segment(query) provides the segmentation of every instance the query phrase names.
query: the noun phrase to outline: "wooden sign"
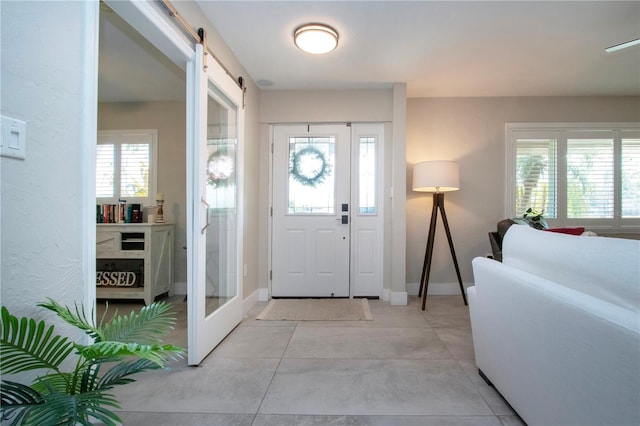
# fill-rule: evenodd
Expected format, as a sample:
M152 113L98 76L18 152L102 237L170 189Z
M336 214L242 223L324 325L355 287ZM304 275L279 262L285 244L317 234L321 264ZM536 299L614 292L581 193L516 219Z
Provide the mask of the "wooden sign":
M97 279L96 283L98 286L121 287L131 287L135 285L137 280L137 275L133 272L109 271L97 271Z

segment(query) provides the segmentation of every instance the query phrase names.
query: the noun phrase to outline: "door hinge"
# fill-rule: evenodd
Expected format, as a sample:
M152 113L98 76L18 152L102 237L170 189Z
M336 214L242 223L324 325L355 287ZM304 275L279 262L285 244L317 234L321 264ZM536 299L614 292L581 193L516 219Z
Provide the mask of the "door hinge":
M272 280L273 276L272 270L270 270L269 273L269 280Z
M270 207L270 216L273 217L273 207Z
M274 145L272 142L271 147L271 152L273 155L274 151Z

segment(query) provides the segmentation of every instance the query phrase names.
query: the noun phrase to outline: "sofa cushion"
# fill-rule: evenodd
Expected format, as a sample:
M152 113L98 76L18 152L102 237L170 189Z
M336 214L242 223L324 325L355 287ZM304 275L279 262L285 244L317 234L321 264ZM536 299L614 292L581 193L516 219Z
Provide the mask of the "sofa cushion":
M640 311L640 241L603 237L582 237L549 232L544 232L525 226L511 226L507 232L503 241L503 263L542 277L546 279L577 290L630 310Z

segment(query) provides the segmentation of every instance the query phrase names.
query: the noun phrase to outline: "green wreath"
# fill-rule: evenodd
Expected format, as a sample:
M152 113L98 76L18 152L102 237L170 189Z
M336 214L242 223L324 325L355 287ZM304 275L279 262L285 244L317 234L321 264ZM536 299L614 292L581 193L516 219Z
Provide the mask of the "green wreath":
M314 187L323 182L330 172L331 167L327 162L323 153L315 147L310 146L302 149L294 154L291 159L290 170L290 175L298 182L306 186ZM315 162L320 163L314 167Z
M235 182L235 161L232 153L225 149L221 149L210 155L207 162L207 178L208 184L217 188L229 186Z

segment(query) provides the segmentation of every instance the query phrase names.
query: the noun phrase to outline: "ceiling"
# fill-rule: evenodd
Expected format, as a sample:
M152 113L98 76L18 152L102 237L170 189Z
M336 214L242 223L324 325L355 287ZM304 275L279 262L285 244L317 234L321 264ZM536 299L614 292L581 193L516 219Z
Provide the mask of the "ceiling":
M604 53L606 47L640 37L640 1L623 2L609 1L335 1L215 1L197 0L198 4L252 78L265 90L315 89L323 90L386 88L397 82L406 82L408 97L547 96L640 95L640 45L612 53ZM108 75L102 64L118 63L119 67L107 66L114 74L145 59L138 49L148 50L149 46L135 42L132 51L124 38L131 37L121 30L121 38L107 32L117 32L117 25L101 28L101 80ZM292 32L297 26L311 22L323 22L337 29L340 35L338 49L326 55L312 55L301 52L293 45ZM155 97L181 95L160 93L169 85L159 82L182 73L169 63L164 71L153 70L153 78L136 79L119 88L114 84L100 94L122 92L113 99L144 91L144 83L155 83ZM123 78L133 80L137 71L126 69ZM120 55L121 61L107 60L107 55ZM184 92L184 74L180 84L179 91ZM111 82L119 81L117 76L109 74Z

